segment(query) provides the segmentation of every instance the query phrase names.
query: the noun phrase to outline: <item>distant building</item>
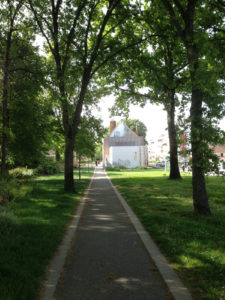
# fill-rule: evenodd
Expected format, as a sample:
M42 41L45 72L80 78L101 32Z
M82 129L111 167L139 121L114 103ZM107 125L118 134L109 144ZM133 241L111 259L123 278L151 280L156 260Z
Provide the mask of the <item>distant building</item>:
M168 136L165 134L161 134L157 140L151 140L149 143L148 149L149 153L149 161L164 161L165 159L169 154L169 147Z
M138 136L138 128L136 128L136 134L121 120L117 127L115 121L110 121L110 135L103 140L103 166L124 166L128 168L134 168L140 166L144 166L148 164L148 150L145 145L143 136Z
M215 154L218 156L219 160L219 171L221 172L225 172L225 146L223 145L217 145L212 147Z
M225 146L221 145L217 145L213 147L214 152L219 158L221 160L225 161Z

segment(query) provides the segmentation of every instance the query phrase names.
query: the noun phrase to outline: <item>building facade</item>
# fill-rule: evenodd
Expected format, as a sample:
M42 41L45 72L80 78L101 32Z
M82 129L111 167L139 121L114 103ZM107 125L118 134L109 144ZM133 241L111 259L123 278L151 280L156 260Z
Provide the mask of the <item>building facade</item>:
M140 166L144 166L148 164L148 150L144 143L144 137L138 135L138 127L135 134L122 120L116 127L116 121L110 121L110 135L103 139L103 166L113 166L111 167L120 166L124 166L128 168L134 168Z

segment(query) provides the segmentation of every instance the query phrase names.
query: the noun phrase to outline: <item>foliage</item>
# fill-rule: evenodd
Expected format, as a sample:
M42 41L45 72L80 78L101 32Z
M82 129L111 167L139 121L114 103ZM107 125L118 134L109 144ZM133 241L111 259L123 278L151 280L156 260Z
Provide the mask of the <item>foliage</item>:
M46 157L42 159L36 170L37 170L37 174L44 175L48 175L55 174L59 173L62 169L62 163L54 160L53 158L46 158Z
M43 75L44 70L42 61L36 49L27 42L17 37L16 42L12 50L13 51L12 55L16 56L19 52L21 57L11 64L11 77L14 79L9 82L10 99L9 97L10 121L9 123L10 127L9 152L16 166L24 166L35 167L42 157L44 149L46 135L49 130L49 123L51 112L48 100L42 93Z
M164 171L154 170L155 169L141 172L132 171L108 172L111 178L113 183L118 189L122 195L138 216L144 226L154 239L161 250L168 259L186 285L190 290L194 299L210 299L215 300L224 298L225 264L225 259L224 255L225 247L224 239L225 217L225 204L224 193L225 183L222 177L207 177L207 188L211 200L212 216L197 216L193 214L192 203L192 195L191 176L182 174L183 180L174 182L163 176Z
M124 170L128 168L127 167L122 165L120 166L118 166L120 170Z
M93 158L95 154L97 146L98 146L105 132L105 130L101 124L103 120L95 118L92 116L88 116L90 117L85 116L87 117L82 117L80 127L75 139L75 150L77 154L81 156L85 156Z
M138 126L138 134L139 136L143 136L144 138L145 144L148 144L146 138L147 132L147 128L145 124L141 121L137 119L125 119L124 122L132 131L136 133L136 126Z
M22 167L18 167L14 169L12 169L9 171L9 175L13 177L14 178L21 179L30 178L34 176L35 174L35 170L31 169L29 169Z
M27 195L32 191L32 187L31 182L27 181L29 180L23 181L13 178L9 176L8 177L4 177L0 179L0 205L7 205L9 201L20 199ZM27 176L24 178L27 179Z
M107 171L120 171L120 167L118 166L114 167L106 166L105 169Z
M49 55L48 59L51 72L50 74L52 86L51 91L54 95L58 115L58 119L63 129L63 134L65 138L65 189L69 192L74 192L73 170L73 154L75 139L78 132L83 108L89 107L108 91L107 87L99 86L99 79L97 75L98 71L110 60L114 59L118 54L126 49L128 42L126 38L125 28L130 28L128 20L128 16L132 17L132 5L127 1L121 1L113 0L108 2L100 1L59 1L55 2L47 1L39 1L29 0L29 6L40 32L45 39L46 43L46 51ZM137 43L136 35L133 34L129 42L130 44Z
M95 160L102 160L102 143L98 143L96 146L94 157Z
M138 171L139 169L140 171L148 169L147 167L146 167L139 166L134 169L136 170Z

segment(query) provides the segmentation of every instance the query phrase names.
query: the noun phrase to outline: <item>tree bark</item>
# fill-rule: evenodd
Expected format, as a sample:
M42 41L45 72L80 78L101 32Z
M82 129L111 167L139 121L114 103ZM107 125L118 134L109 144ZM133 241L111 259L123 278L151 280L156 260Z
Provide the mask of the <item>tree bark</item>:
M74 181L73 172L73 161L74 139L74 135L68 133L65 137L65 150L64 157L65 161L64 174L64 188L65 192L74 193L75 191Z
M9 123L8 102L8 86L9 74L10 54L11 44L12 32L12 28L11 28L8 33L7 37L6 48L4 63L3 74L3 82L2 103L2 135L1 140L2 138L1 149L1 175L3 176L7 174L8 173L7 168L7 146Z
M186 8L185 10L180 0L173 1L174 7L169 0L161 0L165 7L168 11L172 22L176 28L179 35L182 40L187 52L187 56L189 65L189 69L191 80L191 87L192 91L190 115L191 119L191 135L192 157L192 177L193 197L194 209L197 214L211 214L205 182L204 173L202 163L202 135L201 137L202 129L202 92L198 73L199 69L199 65L198 46L195 41L194 36L194 21L196 5L198 1L196 0L188 0ZM183 20L183 23L176 16L174 6L179 10L180 16Z
M175 91L171 89L169 93L168 93L170 101L166 106L167 114L168 133L170 150L170 172L169 179L181 179L181 175L180 174L178 161L177 142L176 132L175 121Z
M194 209L197 214L211 214L205 182L205 179L203 169L201 165L202 159L202 154L200 150L201 148L201 138L200 136L202 128L201 124L202 112L202 95L201 90L193 90L192 93L191 118L191 135L192 157L192 175L193 197Z
M81 180L81 156L79 153L79 180Z
M192 86L191 107L190 111L191 121L191 135L192 157L192 175L193 197L194 211L198 214L211 214L205 182L204 171L203 172L202 159L202 122L202 90L198 87L197 80L197 73L199 68L198 55L197 47L192 43L187 46L187 50L190 67L191 82Z

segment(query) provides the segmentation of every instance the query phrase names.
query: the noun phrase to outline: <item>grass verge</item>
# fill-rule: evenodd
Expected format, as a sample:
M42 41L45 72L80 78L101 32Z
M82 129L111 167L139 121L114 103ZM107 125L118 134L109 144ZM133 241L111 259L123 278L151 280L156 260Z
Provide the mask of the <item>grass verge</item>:
M147 230L151 235L161 250L168 259L185 284L190 290L194 299L209 300L220 300L225 299L225 193L225 181L220 177L210 177L206 178L210 204L213 216L196 216L193 212L191 176L183 174L183 180L173 181L168 179L161 170L142 170L138 171L124 170L117 172L107 172L111 178L113 183L135 212Z
M21 198L8 204L7 207L2 207L0 211L0 299L9 300L19 299L20 300L27 300L36 299L38 294L38 290L44 277L46 268L57 247L61 241L67 225L73 214L79 201L81 198L88 184L93 173L93 168L89 173L86 169L82 169L82 181L75 181L77 194L66 194L63 190L63 174L37 178L33 184L33 191L26 197ZM77 170L74 178L78 178Z

